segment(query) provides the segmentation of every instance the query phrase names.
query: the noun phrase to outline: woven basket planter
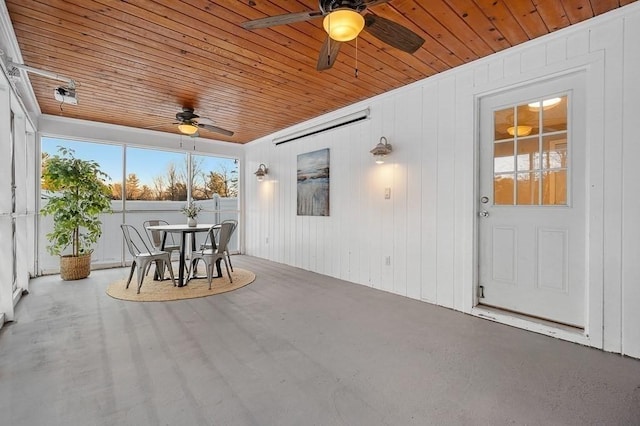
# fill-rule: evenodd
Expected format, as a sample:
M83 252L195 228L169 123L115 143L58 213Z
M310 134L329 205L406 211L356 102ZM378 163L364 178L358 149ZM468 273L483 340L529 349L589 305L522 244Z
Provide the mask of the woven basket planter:
M87 254L75 257L75 256L66 255L60 257L60 275L63 280L76 280L85 278L90 275L91 257L91 253Z

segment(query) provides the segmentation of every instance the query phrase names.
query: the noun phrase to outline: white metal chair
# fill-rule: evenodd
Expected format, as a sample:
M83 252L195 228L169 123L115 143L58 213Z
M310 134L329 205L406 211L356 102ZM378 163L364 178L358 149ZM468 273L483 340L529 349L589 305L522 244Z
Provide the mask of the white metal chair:
M213 269L217 262L221 260L224 261L226 270L231 283L232 279L226 256L227 246L234 228L233 223L223 223L219 229L219 239L216 246L215 235L216 230L213 225L208 231L206 239L201 250L193 252L191 258L191 270L195 272L195 266L200 259L206 264L207 276L210 290L213 276Z
M136 228L131 225L120 224L128 250L133 257L130 273L127 281L126 288L128 288L134 272L137 266L137 282L138 280L137 293L139 294L146 271L152 262L156 262L156 268L159 278L163 279L165 265L169 271L174 287L176 284L171 263L170 253L166 251L151 251Z

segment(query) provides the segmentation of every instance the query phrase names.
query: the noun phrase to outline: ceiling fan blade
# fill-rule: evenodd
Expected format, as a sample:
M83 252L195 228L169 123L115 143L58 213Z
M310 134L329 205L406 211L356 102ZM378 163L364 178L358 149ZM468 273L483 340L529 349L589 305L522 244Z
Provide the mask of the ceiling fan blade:
M208 124L203 124L199 123L196 125L200 128L203 128L210 131L222 134L226 136L233 136L235 132L228 130L224 129L220 127Z
M244 22L241 25L244 29L251 30L289 24L299 22L306 21L323 15L322 11L311 11L309 12L304 12L292 13L268 17Z
M317 63L317 70L322 71L331 68L336 60L342 44L342 42L336 41L331 39L327 36L320 50Z
M369 13L365 17L365 30L372 35L387 44L393 47L408 53L413 53L421 47L425 40L407 28L393 21Z

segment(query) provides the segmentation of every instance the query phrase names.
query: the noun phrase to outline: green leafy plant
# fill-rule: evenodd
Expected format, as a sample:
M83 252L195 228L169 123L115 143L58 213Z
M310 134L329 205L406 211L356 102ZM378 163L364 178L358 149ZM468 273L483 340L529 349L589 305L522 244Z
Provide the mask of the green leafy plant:
M53 230L45 236L50 241L47 249L51 255L60 255L71 245L71 256L78 256L90 253L94 250L90 247L97 242L101 235L102 223L99 218L99 214L111 211L110 197L111 193L110 186L103 182L110 177L100 170L98 162L91 160L76 159L74 150L58 146L58 154L48 158L44 161L42 170L43 186L49 192L48 203L40 210L43 215L51 215L53 219Z
M189 218L196 218L199 212L203 209L202 207L197 205L192 201L182 208L182 213L183 213Z

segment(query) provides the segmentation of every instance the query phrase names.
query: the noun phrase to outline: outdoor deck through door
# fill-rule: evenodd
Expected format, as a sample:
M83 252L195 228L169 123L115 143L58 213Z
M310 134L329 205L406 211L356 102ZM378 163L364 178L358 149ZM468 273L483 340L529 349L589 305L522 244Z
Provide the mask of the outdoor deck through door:
M578 73L548 82L482 98L480 104L481 112L479 224L479 284L483 290L479 303L580 328L584 328L585 306L585 191L584 76Z

